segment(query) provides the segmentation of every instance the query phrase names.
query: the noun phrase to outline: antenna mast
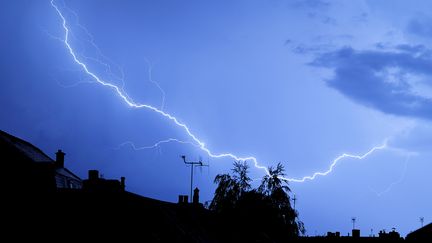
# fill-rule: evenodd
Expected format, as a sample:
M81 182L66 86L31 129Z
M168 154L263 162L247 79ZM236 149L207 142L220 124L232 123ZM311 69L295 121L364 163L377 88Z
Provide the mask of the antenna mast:
M356 217L352 217L351 219L353 224L353 231L355 228Z
M198 166L200 167L204 166L208 166L209 165L204 165L201 160L200 158L200 160L196 162L190 161L186 161L186 157L187 156L183 155L180 157L183 159L184 163L191 166L191 170L190 185L190 199L191 203L193 199L192 193L193 191L193 177L194 165L195 167Z

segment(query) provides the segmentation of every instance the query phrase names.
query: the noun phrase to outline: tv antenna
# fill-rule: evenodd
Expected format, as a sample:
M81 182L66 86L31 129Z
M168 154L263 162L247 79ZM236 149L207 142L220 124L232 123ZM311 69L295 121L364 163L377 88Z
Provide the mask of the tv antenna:
M202 163L201 159L198 159L200 160L195 162L193 161L186 161L186 157L187 156L183 155L180 157L183 159L184 163L191 166L190 186L190 199L192 203L193 195L192 197L193 187L193 175L194 167L198 167L209 166Z
M357 219L355 218L357 217L352 217L351 220L353 224L353 229L355 229L355 223Z

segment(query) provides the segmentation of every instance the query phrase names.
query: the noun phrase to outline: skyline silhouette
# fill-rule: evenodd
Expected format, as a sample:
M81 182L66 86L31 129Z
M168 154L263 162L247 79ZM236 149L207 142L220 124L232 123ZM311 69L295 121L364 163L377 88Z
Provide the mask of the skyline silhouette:
M308 236L299 215L291 203L295 203L295 198L290 198L291 190L287 181L279 178L285 174L284 166L279 162L277 166L268 168L269 174L263 177L259 188L253 188L250 184L253 180L249 177L250 167L246 161L235 161L231 173L220 174L215 177L214 183L218 184L211 203L204 206L200 201L198 188L194 188L191 202L186 195L179 195L177 204L156 200L132 193L126 190L126 178L114 179L106 179L95 169L88 170L88 179L81 179L65 167L65 153L59 148L54 161L41 150L30 143L0 130L0 157L4 165L2 169L4 182L9 184L3 192L4 201L8 210L5 227L12 232L22 231L35 233L40 237L55 236L59 234L67 234L74 238L79 236L108 238L119 235L124 238L141 236L152 243L167 240L177 242L246 242L327 241L341 240L346 241L358 240L371 241L401 241L405 239L394 228L388 232L381 230L375 235L372 228L369 235L363 236L355 224L358 218L352 217L353 226L351 235L344 236L339 232L327 232L327 236ZM432 222L423 227L424 218L421 218L422 227L407 235L406 240L425 240L432 238ZM39 217L44 217L47 221L43 227L50 227L50 232L31 224ZM60 225L53 219L57 217L60 209L68 219ZM139 215L144 218L138 221L125 222ZM21 226L15 228L12 223L16 220L22 221ZM116 228L115 232L103 232L112 227ZM80 226L72 231L68 231L73 225ZM111 224L111 220L119 221L119 224Z

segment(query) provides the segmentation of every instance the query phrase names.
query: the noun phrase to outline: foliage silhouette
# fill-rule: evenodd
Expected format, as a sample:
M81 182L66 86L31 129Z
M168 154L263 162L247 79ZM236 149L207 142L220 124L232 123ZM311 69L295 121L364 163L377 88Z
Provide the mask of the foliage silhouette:
M289 194L290 190L287 181L280 179L284 174L284 166L279 162L276 167L268 167L269 175L264 176L258 189L252 189L250 182L252 181L248 174L249 167L246 162L236 161L233 165L232 174L220 174L216 176L214 181L217 185L214 197L209 207L209 209L215 212L219 221L223 224L232 240L241 242L248 241L273 241L278 242L297 237L305 232L304 227L302 222L298 220L298 213L291 207Z

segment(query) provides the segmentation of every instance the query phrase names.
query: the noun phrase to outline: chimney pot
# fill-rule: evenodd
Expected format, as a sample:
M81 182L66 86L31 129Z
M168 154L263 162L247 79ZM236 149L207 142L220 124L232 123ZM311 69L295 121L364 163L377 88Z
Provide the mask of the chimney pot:
M358 229L353 229L352 232L352 237L355 238L359 238L360 236L360 230Z
M56 153L56 166L60 168L63 168L64 166L64 160L65 154L60 148Z
M94 180L98 180L99 178L99 171L97 170L89 170L88 173L88 179L93 181Z
M199 189L197 188L194 189L193 198L193 204L199 204Z

